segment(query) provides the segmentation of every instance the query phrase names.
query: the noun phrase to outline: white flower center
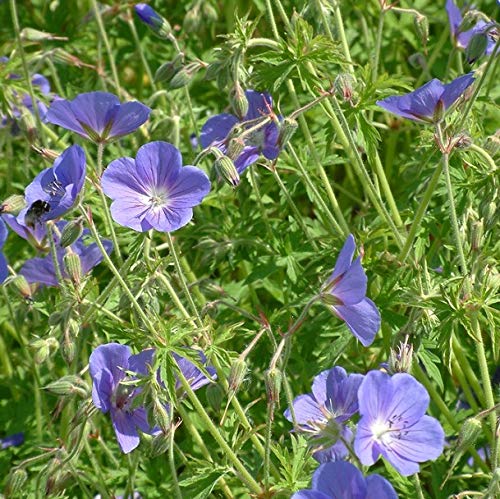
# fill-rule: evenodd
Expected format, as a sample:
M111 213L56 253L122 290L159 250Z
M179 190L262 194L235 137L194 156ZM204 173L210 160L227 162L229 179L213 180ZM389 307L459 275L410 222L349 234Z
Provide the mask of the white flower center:
M163 188L158 188L152 187L150 192L148 201L151 208L155 209L163 207L167 204L168 196L168 192Z
M379 421L381 420L377 421L371 426L371 430L373 435L375 439L380 441L384 434L386 434L390 429L390 425L385 421Z

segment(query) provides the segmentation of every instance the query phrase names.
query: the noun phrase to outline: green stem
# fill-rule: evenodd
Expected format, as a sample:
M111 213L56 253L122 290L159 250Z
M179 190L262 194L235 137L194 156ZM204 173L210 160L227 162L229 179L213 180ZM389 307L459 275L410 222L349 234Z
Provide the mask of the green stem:
M114 82L116 88L116 92L119 94L121 89L116 66L114 59L113 54L109 40L106 33L99 7L97 0L91 0L93 10L98 27L100 35L105 47L108 57L110 64Z
M27 86L29 95L32 101L34 114L38 132L40 133L42 143L45 143L44 128L40 116L36 98L33 87L22 42L20 30L20 27L17 10L17 4L16 0L10 0L10 10L17 43L17 47L21 57L23 71Z
M425 499L422 488L419 478L418 473L417 473L412 476L414 485L415 485L415 490L417 499Z
M121 255L120 249L113 222L108 204L107 199L100 185L96 185L96 189L98 192L104 212L105 220L108 231L113 243L114 255L115 253L119 265L123 265L123 259ZM96 171L98 179L101 177L103 168L103 157L104 143L99 143L97 147L97 156Z
M354 71L351 61L349 46L345 32L344 27L343 21L339 6L339 2L337 0L333 0L332 2L334 9L334 15L337 26L338 36L339 34L344 55L348 62L347 67L348 71L352 74Z
M380 56L382 41L383 32L385 17L385 10L381 9L379 16L379 20L377 30L375 45L375 50L373 66L372 73L372 82L376 82L378 75L378 71Z
M250 176L252 187L257 199L257 202L262 219L266 228L267 235L268 241L274 241L274 233L269 221L269 217L267 215L267 211L263 203L257 179L256 169L251 167L250 172Z
M203 422L208 430L216 441L227 458L231 462L241 479L249 488L252 492L258 495L262 492L261 488L254 478L247 470L234 452L221 435L207 413L205 409L192 389L181 370L177 372L178 378L195 409L198 416Z
M482 148L474 144L469 145L469 150L473 151L483 158L488 165L491 169L492 172L496 171L498 167L496 163L490 155Z
M416 213L410 229L405 241L405 243L397 259L402 263L406 260L412 248L415 237L420 227L422 220L439 181L443 167L441 162L436 168L425 191Z
M175 430L175 426L173 416L173 406L171 406L170 415L171 426L169 433L169 439L168 458L171 476L173 482L174 488L175 497L178 499L182 499L182 495L178 479L177 473L177 469L175 463L174 449L175 447L174 443Z

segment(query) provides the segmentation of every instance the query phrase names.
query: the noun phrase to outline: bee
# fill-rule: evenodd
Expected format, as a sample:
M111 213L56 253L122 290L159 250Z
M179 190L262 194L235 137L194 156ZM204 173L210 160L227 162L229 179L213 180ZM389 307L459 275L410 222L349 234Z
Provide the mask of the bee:
M25 217L25 224L29 227L34 228L35 224L40 223L41 221L41 217L50 210L50 204L47 202L42 200L38 200L33 202L27 211Z

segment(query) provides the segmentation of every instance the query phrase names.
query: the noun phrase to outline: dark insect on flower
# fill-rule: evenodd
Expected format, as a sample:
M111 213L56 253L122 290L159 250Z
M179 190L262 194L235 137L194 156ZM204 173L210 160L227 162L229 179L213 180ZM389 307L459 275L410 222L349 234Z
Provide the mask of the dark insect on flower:
M25 224L29 227L33 228L37 224L41 222L41 217L46 213L50 211L50 204L43 200L37 200L31 204L31 205L28 209L25 216Z

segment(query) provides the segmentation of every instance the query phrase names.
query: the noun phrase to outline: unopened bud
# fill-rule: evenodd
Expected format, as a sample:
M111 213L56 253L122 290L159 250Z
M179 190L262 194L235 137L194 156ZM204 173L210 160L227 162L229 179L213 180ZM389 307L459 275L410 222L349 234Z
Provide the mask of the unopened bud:
M495 202L489 202L483 206L481 211L482 217L487 228L493 227L498 215L497 210L497 206Z
M445 113L445 106L443 100L439 99L436 105L433 116L433 123L437 123L441 122L444 117Z
M4 489L6 499L13 497L22 497L21 491L24 490L24 485L26 482L28 477L27 473L24 468L17 468L10 471L7 481L5 491Z
M288 142L298 129L298 124L296 120L292 118L284 118L283 122L280 125L280 129L279 133L278 142L280 149L283 149Z
M244 140L238 137L236 137L229 140L228 143L226 155L232 160L234 161L239 157L243 150L245 146Z
M480 14L477 10L472 9L467 11L464 15L460 24L457 31L460 33L462 33L471 29L476 25L478 20L479 20Z
M39 147L38 145L32 144L31 147L34 151L40 155L45 159L52 162L61 155L60 154L60 153L56 151L43 147Z
M465 55L467 62L471 65L475 63L485 52L487 48L488 42L488 36L484 33L476 33L471 39L468 44L465 50Z
M482 221L480 220L472 223L471 232L471 250L477 252L482 247L483 243L484 226Z
M42 41L59 40L68 40L68 37L63 37L57 36L53 34L40 31L35 29L29 28L23 28L20 34L22 40L38 42Z
M335 79L334 84L334 88L337 95L345 101L351 102L354 94L354 88L356 81L352 75L348 73L340 73Z
M417 69L422 68L426 68L426 60L425 55L419 52L417 52L412 54L408 57L408 62L412 67Z
M168 38L168 37L172 31L172 29L168 21L158 14L152 7L144 3L140 3L136 4L134 8L136 13L142 22L146 24L155 34L161 38Z
M221 157L217 158L214 164L214 169L218 176L219 176L227 183L234 188L239 185L240 181L239 175L233 162L230 158L226 156Z
M423 46L426 47L428 42L429 34L429 23L427 17L423 15L419 14L414 17L414 23L417 34L421 41Z
M79 376L73 375L67 375L45 386L44 389L56 395L63 396L67 396L75 394L79 395L83 398L87 397L90 391L88 386L86 382L82 380Z
M58 312L54 312L50 314L48 318L48 322L49 326L53 327L58 325L64 320L64 316L62 313Z
M49 357L50 353L50 345L48 341L43 339L37 339L30 344L30 346L34 351L34 360L36 364L40 364L44 363L47 358Z
M75 357L76 351L76 347L73 338L68 335L65 335L64 339L61 346L61 352L65 361L68 365L72 364Z
M67 247L76 242L83 233L83 219L84 218L80 217L67 223L62 230L60 239L59 243L61 247Z
M213 5L208 2L203 2L202 5L202 11L203 19L207 22L209 23L214 22L218 20L218 15L217 11L213 6Z
M200 10L198 6L196 6L189 10L184 17L183 26L184 31L189 32L196 32L199 28L202 21L202 18Z
M171 421L165 405L156 398L153 401L153 408L152 406L153 414L153 418L160 428L164 433L168 433L170 429L170 425Z
M242 384L247 373L247 365L245 361L239 358L237 358L232 364L228 378L229 390L231 396L236 393Z
M247 113L249 108L249 104L246 96L244 91L239 82L235 82L235 83L230 93L230 101L233 108L237 116L242 120L243 120Z
M224 397L224 392L222 387L217 383L210 383L206 389L206 396L208 403L214 410L218 412L221 408Z
M268 403L272 403L274 404L279 403L279 399L281 390L282 378L282 372L275 368L270 368L265 373L265 381Z
M184 55L183 53L179 53L172 61L167 61L158 68L154 76L154 83L160 83L169 82L177 73L182 67Z
M472 417L465 420L460 430L458 439L457 443L456 452L461 454L466 451L469 447L473 446L481 434L482 432L482 426L480 420Z
M28 300L32 299L32 290L30 285L22 274L18 274L10 281L13 286L17 289L23 298Z
M0 206L0 213L7 213L16 214L24 208L26 204L24 197L21 195L12 195L5 199Z
M63 260L64 267L69 277L74 284L79 285L81 281L82 273L81 261L79 255L71 251L64 254Z
M339 299L331 293L328 292L328 288L326 288L321 294L320 298L322 303L328 306L334 306L339 305Z
M189 68L189 66L185 66L176 73L172 78L169 83L169 89L178 89L183 87L190 83L194 75Z
M156 435L153 439L151 443L151 453L153 457L161 455L167 452L169 448L170 442L169 433L166 434L162 432L160 434Z

